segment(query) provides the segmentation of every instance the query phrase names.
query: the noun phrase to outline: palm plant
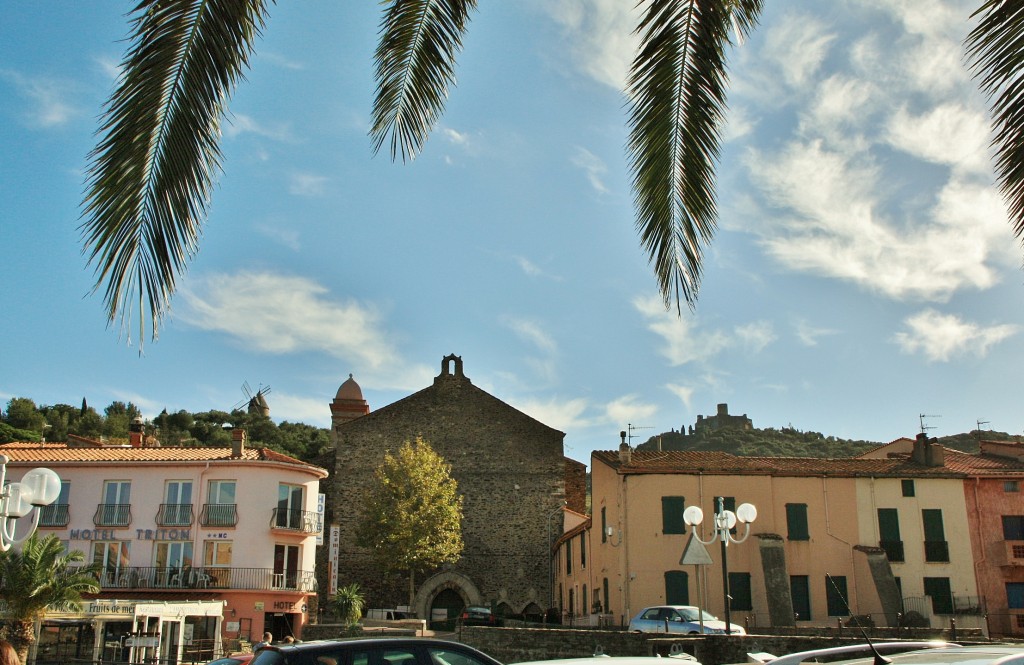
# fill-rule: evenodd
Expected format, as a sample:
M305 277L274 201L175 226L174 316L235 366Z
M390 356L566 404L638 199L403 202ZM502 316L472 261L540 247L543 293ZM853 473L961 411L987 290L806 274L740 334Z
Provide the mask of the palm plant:
M247 63L267 16L267 0L140 0L131 22L132 32L117 88L106 106L99 143L91 154L82 226L84 248L96 276L95 290L103 290L108 321L127 326L136 305L141 344L147 324L155 337L180 275L197 248L209 196L220 167L219 128L229 98ZM726 108L727 49L755 28L764 0L640 0L639 45L628 82L630 136L627 148L632 175L637 228L667 306L696 305L704 250L713 238L717 217L715 175ZM476 0L390 0L384 11L375 59L377 84L370 135L375 151L387 143L393 159L412 160L421 149L443 110L450 87L454 85L454 64ZM1024 118L1018 113L1024 89L1017 81L1024 43L1019 2L987 0L975 14L982 18L968 41L968 54L983 91L991 97L996 135L996 167L1018 236L1024 235Z
M21 662L27 662L28 651L35 638L34 623L50 609L59 610L77 609L81 603L83 593L99 593L95 566L73 566L84 561L84 554L77 550L66 553L59 539L52 535L41 538L34 533L23 545L20 551L13 549L0 553L0 587L7 608L9 640L18 652Z
M347 626L359 623L365 603L364 597L357 583L352 583L338 589L337 593L332 597L332 607L341 622Z

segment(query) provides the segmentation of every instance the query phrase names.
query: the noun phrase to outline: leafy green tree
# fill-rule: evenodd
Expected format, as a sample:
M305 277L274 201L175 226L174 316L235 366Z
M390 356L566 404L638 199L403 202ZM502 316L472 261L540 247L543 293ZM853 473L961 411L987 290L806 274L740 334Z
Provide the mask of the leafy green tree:
M0 422L0 443L37 441L40 437L40 433L28 430L24 430L15 428L4 422Z
M84 562L84 554L77 549L65 554L64 547L56 536L50 535L40 539L37 532L27 539L20 550L13 549L0 553L0 591L7 605L8 639L17 650L22 663L26 662L29 648L34 640L34 622L50 608L58 610L71 611L78 609L82 601L82 593L99 593L95 566L72 566Z
M358 583L352 583L342 587L341 586L331 600L333 609L341 622L347 626L358 623L362 616L362 612L365 605L365 600Z
M38 410L34 401L28 398L16 397L9 400L4 420L12 427L19 429L41 432L46 421L45 416Z
M84 409L79 410L77 418L69 423L69 433L89 438L99 438L103 432L103 419L94 408L86 405L83 400Z
M387 452L375 475L375 479L356 528L356 541L359 546L370 549L382 572L407 572L409 580L409 602L411 606L415 593L415 575L459 559L464 546L461 527L463 498L458 493L457 483L450 475L451 468L433 449L430 444L418 437L413 443L404 442L395 455Z

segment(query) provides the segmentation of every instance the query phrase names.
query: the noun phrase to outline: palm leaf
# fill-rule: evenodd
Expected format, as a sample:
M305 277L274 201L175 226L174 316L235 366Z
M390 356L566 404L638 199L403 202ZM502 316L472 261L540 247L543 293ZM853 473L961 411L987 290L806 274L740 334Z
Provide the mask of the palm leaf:
M376 153L389 135L392 160L400 154L402 161L414 158L422 148L443 110L449 87L455 84L454 67L456 53L460 50L462 37L467 27L469 11L476 7L476 0L395 0L385 11L381 22L380 39L375 55L377 87L372 114L373 122L370 132Z
M1024 236L1024 80L1021 75L1024 64L1024 3L1001 0L987 0L971 17L980 17L978 25L969 33L966 43L970 67L982 90L990 100L994 135L991 145L995 148L996 168L1001 188L1017 237Z
M641 37L640 50L634 59L628 83L630 136L627 150L632 171L638 233L653 265L661 293L667 306L674 300L678 311L682 299L692 308L695 304L700 281L702 248L711 241L716 223L715 169L720 149L720 129L726 109L726 47L730 44L729 31L734 28L742 38L754 28L762 7L762 0L649 0L637 30Z
M81 232L88 261L97 276L94 291L103 288L108 324L120 318L122 331L130 319L133 301L138 300L139 344L144 338L147 317L154 337L188 259L195 253L210 194L221 165L220 124L229 97L247 62L266 15L265 0L144 0L133 10L131 43L123 61L117 87L108 101L100 129L101 140L90 154Z

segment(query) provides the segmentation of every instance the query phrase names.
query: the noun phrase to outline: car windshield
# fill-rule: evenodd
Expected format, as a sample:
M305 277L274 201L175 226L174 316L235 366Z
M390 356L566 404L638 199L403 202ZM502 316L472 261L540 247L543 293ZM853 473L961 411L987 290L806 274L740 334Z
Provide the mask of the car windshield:
M703 621L718 621L717 617L705 611L699 611L695 608L686 608L684 609L680 609L679 611L685 621L694 622L698 622L702 616Z

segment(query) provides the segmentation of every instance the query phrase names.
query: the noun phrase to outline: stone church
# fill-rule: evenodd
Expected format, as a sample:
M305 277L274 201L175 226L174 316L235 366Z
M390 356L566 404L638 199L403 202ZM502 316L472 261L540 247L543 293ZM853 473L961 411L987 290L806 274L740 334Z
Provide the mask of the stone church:
M337 584L359 583L371 607L392 607L408 604L408 579L383 579L366 550L356 546L354 534L364 496L386 452L395 452L402 443L422 436L449 464L464 500L463 536L465 548L459 561L417 578L413 613L422 618L452 617L466 605L486 605L503 615L541 616L550 601L551 546L562 532L562 505L583 513L585 509L585 465L563 456L564 433L547 426L475 386L464 372L462 357L451 355L443 358L440 372L431 386L372 412L352 376L341 385L331 406L335 460L330 485L323 489L328 494L326 527L338 526Z

